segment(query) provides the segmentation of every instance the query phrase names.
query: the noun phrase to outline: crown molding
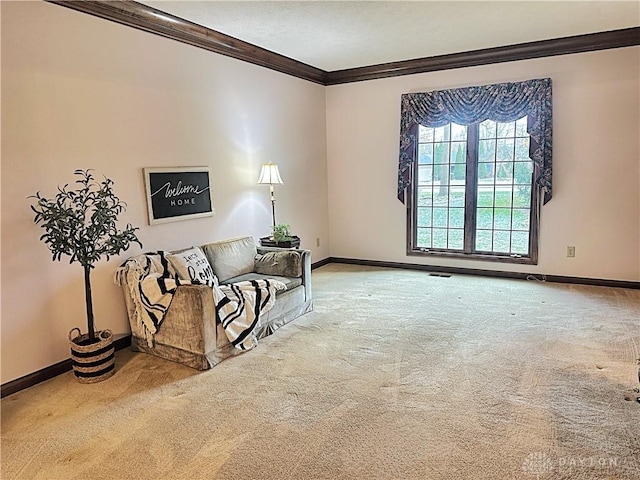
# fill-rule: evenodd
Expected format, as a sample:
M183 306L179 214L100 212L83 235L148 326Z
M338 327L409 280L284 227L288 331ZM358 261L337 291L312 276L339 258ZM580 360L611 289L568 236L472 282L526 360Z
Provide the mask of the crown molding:
M341 70L328 72L175 16L131 0L44 0L51 3L89 14L240 60L323 85L333 85L467 67L561 55L640 45L640 27L630 28L484 49Z
M326 72L320 69L202 26L134 1L126 0L105 1L77 0L45 0L51 3L89 14L184 43L300 78L322 85L326 84Z
M545 57L640 45L640 27L632 28L524 43L452 54L422 58L410 60L328 72L326 79L326 85L332 85L436 71Z

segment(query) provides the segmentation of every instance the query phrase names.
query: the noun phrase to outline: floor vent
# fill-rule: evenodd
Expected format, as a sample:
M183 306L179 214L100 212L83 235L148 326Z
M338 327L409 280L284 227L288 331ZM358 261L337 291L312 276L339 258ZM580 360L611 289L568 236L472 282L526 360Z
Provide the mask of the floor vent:
M433 276L438 277L448 278L452 276L451 274L443 273L429 273L429 276Z

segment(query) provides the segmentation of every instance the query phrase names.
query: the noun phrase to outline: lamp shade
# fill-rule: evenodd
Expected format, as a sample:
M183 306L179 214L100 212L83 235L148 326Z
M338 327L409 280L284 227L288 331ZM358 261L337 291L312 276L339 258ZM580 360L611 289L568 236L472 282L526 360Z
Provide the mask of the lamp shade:
M283 184L282 180L279 173L277 164L267 163L269 164L263 164L258 182L258 184L271 184L269 185L278 184Z

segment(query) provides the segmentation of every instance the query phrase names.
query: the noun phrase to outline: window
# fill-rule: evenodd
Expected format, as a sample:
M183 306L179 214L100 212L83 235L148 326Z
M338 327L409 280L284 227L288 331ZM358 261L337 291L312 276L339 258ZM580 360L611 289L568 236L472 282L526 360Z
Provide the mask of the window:
M537 260L537 222L532 220L536 203L533 162L529 157L529 137L526 116L511 122L497 122L489 120L467 126L451 123L437 128L418 125L417 166L413 173L413 202L409 202L412 229L409 233L412 253L451 254L533 263Z
M438 255L522 263L537 263L540 203L545 204L552 198L552 101L551 78L419 93L403 93L401 104L400 149L398 168L398 199L407 206L407 255Z

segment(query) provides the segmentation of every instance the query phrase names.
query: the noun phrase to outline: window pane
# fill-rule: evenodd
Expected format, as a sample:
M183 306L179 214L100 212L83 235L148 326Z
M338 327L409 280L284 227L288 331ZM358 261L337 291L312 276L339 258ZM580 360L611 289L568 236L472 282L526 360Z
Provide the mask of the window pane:
M530 225L530 209L513 209L513 220L512 229L517 230L529 231Z
M498 139L496 143L497 143L497 153L496 157L498 162L512 162L514 159L514 139Z
M467 127L462 125L459 125L455 123L451 123L451 139L454 140L462 140L466 141L467 137Z
M434 196L435 194L434 203L435 205L444 206L448 205L449 193L450 189L446 182L446 178L445 180L439 181L434 185ZM447 172L449 167L443 166Z
M494 177L496 165L492 162L493 163L478 163L478 178L481 183L493 183L495 179Z
M448 248L451 249L463 250L464 246L464 229L450 229L449 231Z
M451 164L451 171L449 181L451 185L460 186L464 186L466 182L466 164Z
M431 207L418 207L417 214L417 227L431 227L431 215L432 211Z
M431 248L431 244L432 230L429 228L417 228L417 242L416 246L420 248Z
M434 129L432 128L425 127L421 125L419 127L419 143L429 142L433 142L434 140Z
M509 188L499 187L499 190L497 189L495 197L495 207L511 207L512 197L512 191L510 187Z
M516 121L516 136L523 137L528 135L527 130L527 116L526 116Z
M449 208L449 227L458 228L464 228L464 208Z
M433 181L433 167L429 165L430 166L418 166L418 185L430 185Z
M489 230L477 230L476 233L476 242L475 249L479 251L492 251L492 232Z
M436 143L434 151L434 162L438 164L443 164L449 162L449 143Z
M462 164L466 164L466 142L451 142L451 163Z
M494 202L494 185L478 185L478 194L477 205L480 207L489 207L493 206Z
M432 187L419 187L418 190L417 206L428 206L432 205Z
M493 251L501 253L510 253L510 232L506 231L494 231L493 240Z
M494 211L494 228L496 229L509 230L511 227L511 208L496 208ZM507 249L502 251L508 251Z
M451 188L450 187L449 196L449 206L454 207L465 207L465 195L464 186L456 186Z
M530 160L529 162L516 162L514 165L514 174L515 184L531 186L532 180L533 165Z
M518 186L514 195L514 202L513 207L522 207L531 208L531 186Z
M488 140L480 140L479 143L478 162L491 162L495 161L495 140L492 139Z
M450 125L445 125L447 126L439 127L435 128L434 135L435 141L438 142L449 141L450 139Z
M418 164L433 164L433 143L428 143L426 144L419 144L418 151Z
M450 172L450 184L464 185L466 177L466 158L467 154L466 147L466 142L452 142L451 159L452 164Z
M529 231L525 232L512 232L512 238L511 253L525 254L528 254L529 236Z
M515 145L515 157L516 161L530 161L529 152L529 137L526 138L517 138Z
M497 122L497 138L513 137L515 134L515 122L509 122L505 123Z
M496 162L496 183L506 184L511 185L513 182L513 162Z
M479 138L482 139L491 138L495 138L496 134L496 122L489 120L479 123Z
M446 205L448 200L449 191L448 178L449 169L449 165L436 166L435 174L437 181L437 189L433 191L436 195L436 203Z
M447 208L437 207L433 209L433 223L434 227L447 227Z
M437 248L446 249L447 247L447 229L437 229L433 228L433 248Z
M476 224L478 229L493 229L493 208L477 208L477 213Z

